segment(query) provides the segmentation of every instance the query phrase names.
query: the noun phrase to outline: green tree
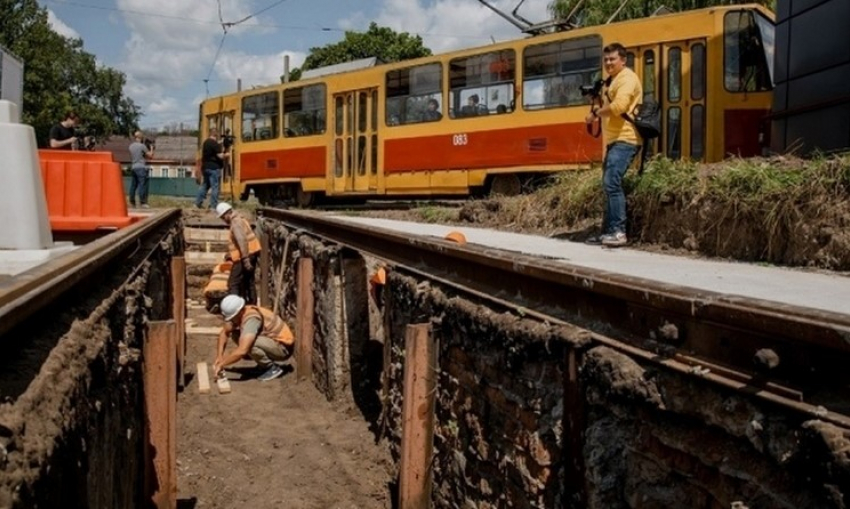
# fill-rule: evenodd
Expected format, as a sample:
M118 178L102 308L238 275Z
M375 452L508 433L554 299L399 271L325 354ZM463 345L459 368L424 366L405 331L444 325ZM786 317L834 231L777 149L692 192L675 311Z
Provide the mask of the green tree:
M757 2L770 8L775 9L775 0L630 0L617 15L616 20L625 20L649 16L657 9L663 6L674 11L682 11L720 5L733 5ZM583 26L591 26L605 23L617 10L624 0L594 0L590 2L584 2L583 6L574 14L575 19L570 21L577 21ZM549 9L554 18L564 21L576 5L577 0L554 0L549 5Z
M297 80L303 71L365 58L376 57L382 62L387 63L428 56L432 54L430 49L424 46L421 36L411 36L408 32L399 33L387 27L380 27L373 21L366 32L346 31L342 41L311 49L301 68L294 69L290 77L291 81Z
M40 147L47 144L50 127L63 118L65 111L74 110L79 114L87 130L103 139L114 133L127 133L136 127L141 111L123 92L126 81L124 74L111 68L97 65L95 57L84 51L81 39L69 39L52 30L48 22L46 9L39 7L36 0L0 0L0 43L24 62L24 102L22 110L22 121L33 126Z

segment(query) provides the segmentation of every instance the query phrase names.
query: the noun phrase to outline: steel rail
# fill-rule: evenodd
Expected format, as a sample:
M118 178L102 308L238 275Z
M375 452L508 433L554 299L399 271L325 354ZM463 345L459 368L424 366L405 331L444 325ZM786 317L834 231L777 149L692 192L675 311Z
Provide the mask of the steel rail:
M354 224L310 213L261 208L260 214L306 232L388 261L427 272L528 308L540 310L598 332L613 328L626 337L637 338L640 346L666 323L675 325L676 337L667 339L656 337L658 343L673 348L687 359L733 368L744 379L760 384L765 377L754 372L753 357L758 350L769 347L779 354L782 363L769 373L771 381L781 386L790 382L792 389L785 394L794 394L794 385L810 387L813 383L836 387L848 387L846 363L850 357L850 315L692 289L514 253L470 245L461 246L447 241Z
M169 209L141 220L126 228L119 230L80 247L65 255L36 267L0 283L0 335L4 334L21 322L52 302L70 288L85 281L91 275L118 257L125 251L140 243L149 235L170 222L175 222L181 214L179 209Z
M578 327L574 324L542 312L524 308L506 300L468 288L458 283L426 272L402 265L396 265L394 270L436 283L441 286L451 288L462 294L470 296L520 316L526 316L545 323L573 327L587 338L591 343L608 347L637 359L645 363L663 367L686 377L703 380L718 386L751 396L769 404L786 408L807 417L814 417L842 428L845 436L850 437L850 416L830 411L825 408L803 402L794 394L782 387L775 387L768 383L763 387L754 387L745 374L709 364L685 356L663 357L645 349L639 348L609 336Z

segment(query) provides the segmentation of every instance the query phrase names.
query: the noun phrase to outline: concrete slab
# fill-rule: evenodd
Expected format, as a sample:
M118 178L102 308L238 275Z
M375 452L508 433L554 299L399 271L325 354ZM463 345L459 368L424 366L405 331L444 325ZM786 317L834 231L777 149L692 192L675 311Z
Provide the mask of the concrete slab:
M833 275L788 268L762 266L744 263L696 259L647 252L626 248L607 248L545 237L476 228L416 223L383 219L343 216L332 216L339 220L406 233L442 237L454 230L463 232L469 243L542 257L566 264L584 267L686 287L710 291L722 294L743 296L850 315L850 278L839 274Z
M56 242L51 248L32 250L28 249L0 250L0 275L9 276L15 276L35 267L72 251L78 247L69 242Z

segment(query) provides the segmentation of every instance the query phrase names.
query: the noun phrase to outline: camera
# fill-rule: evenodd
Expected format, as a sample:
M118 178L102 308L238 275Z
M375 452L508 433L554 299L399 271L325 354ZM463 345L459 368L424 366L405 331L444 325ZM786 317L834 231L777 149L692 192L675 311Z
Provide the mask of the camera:
M74 136L76 139L76 144L77 150L90 151L94 151L96 144L96 137L90 134L84 129L74 129Z
M233 135L229 134L229 130L227 133L222 136L222 144L225 151L225 152L229 151L230 147L234 144L235 139Z
M143 139L143 143L148 150L153 150L155 147L155 141L152 139L146 137Z
M593 98L599 97L601 93L602 88L605 83L603 80L596 80L593 85L583 85L579 87L582 96L590 96Z

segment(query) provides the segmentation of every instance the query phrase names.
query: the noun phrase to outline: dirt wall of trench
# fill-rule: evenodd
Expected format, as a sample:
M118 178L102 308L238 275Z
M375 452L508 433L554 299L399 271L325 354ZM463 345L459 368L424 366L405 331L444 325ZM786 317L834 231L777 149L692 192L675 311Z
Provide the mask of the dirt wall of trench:
M135 257L104 268L83 287L76 287L60 297L47 308L4 335L0 371L0 388L4 401L0 408L0 507L79 508L145 506L146 453L154 456L157 451L146 451L144 391L142 381L142 349L148 321L171 318L170 256L182 253L182 236L175 230L158 246L143 246ZM129 272L151 249L157 249L136 274Z
M800 416L755 402L746 396L717 388L705 381L640 364L625 354L603 347L594 347L577 328L549 326L512 315L495 312L400 275L390 275L387 291L388 334L386 340L390 359L386 369L385 434L395 458L399 459L405 328L409 323L433 323L433 338L439 346L439 372L436 407L433 499L436 507L538 507L641 508L697 507L704 508L845 508L850 500L850 442L842 431L811 416ZM573 385L565 377L567 356L571 348L578 358L578 374ZM573 388L579 399L570 404Z
M400 458L406 326L430 322L438 354L432 498L435 507L610 508L844 508L850 505L850 447L846 432L808 415L794 414L700 379L658 368L614 350L592 344L586 331L570 326L554 326L488 308L448 294L445 290L392 271L382 292L371 293L362 268L370 275L376 267L372 261L361 262L353 253L323 245L297 232L290 232L292 258L284 269L286 313L293 324L296 317L295 295L297 259L306 255L314 259L315 332L313 347L313 382L332 400L359 394L357 378L376 369L366 353L357 366L355 351L368 352L376 343L384 357L376 431L389 447L397 466ZM362 323L346 318L346 308L362 310L362 300L367 299L369 323L370 339L363 337ZM278 260L281 242L271 242ZM574 375L569 377L571 357L575 363Z
M366 261L355 252L325 245L302 232L289 230L275 221L260 218L257 227L269 240L270 252L270 277L259 282L269 286L269 300L298 336L297 295L300 265L297 260L309 257L313 262L312 288L314 303L312 354L312 381L329 400L356 402L360 404L374 401L374 382L378 375L367 364L367 354L373 342L370 333L370 319Z

